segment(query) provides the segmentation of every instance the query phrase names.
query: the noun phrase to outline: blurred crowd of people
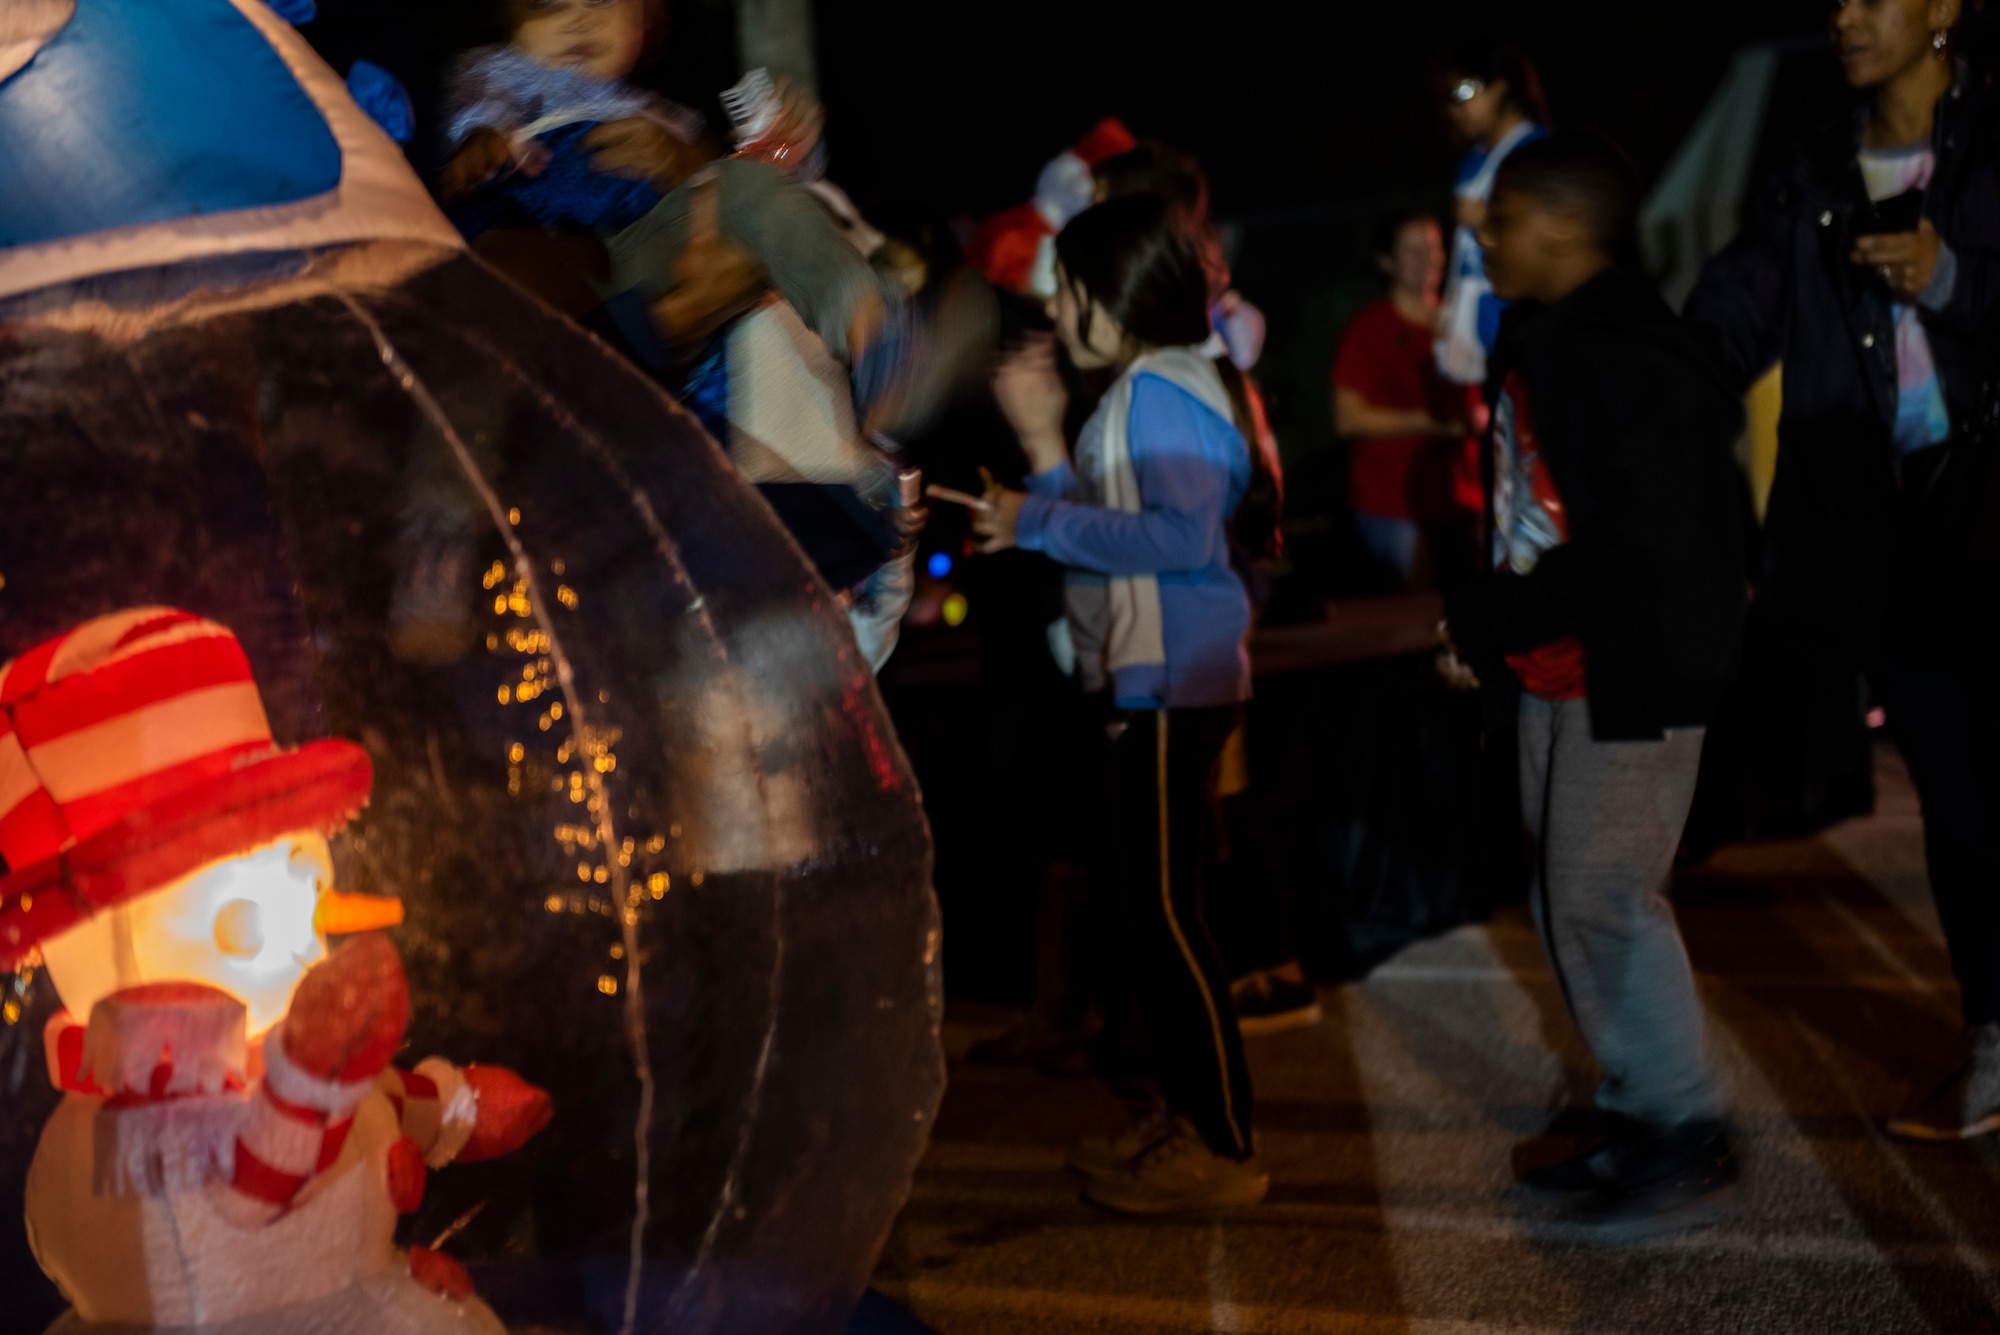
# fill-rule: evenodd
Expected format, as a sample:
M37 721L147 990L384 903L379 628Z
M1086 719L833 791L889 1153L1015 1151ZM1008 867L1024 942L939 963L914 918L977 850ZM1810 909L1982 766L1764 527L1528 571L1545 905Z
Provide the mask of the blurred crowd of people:
M1677 315L1635 263L1640 184L1615 145L1553 126L1534 65L1504 41L1467 42L1436 63L1438 106L1466 150L1449 219L1418 210L1383 219L1373 243L1385 291L1352 316L1330 372L1354 535L1365 557L1437 627L1436 670L1482 699L1489 743L1513 752L1530 905L1571 1014L1601 1066L1602 1143L1529 1179L1606 1229L1647 1230L1712 1218L1736 1179L1726 1113L1668 892L1711 726L1739 676L1749 606L1871 679L1922 797L1932 882L1964 998L1967 1062L1889 1124L1913 1138L2000 1131L2000 712L1988 652L2000 603L1992 318L2000 289L2000 178L1991 92L1953 53L1957 0L1843 0L1831 25L1857 110L1791 155ZM1014 807L993 820L1033 869L1038 967L1028 1018L973 1058L1148 1079L1156 1092L1125 1130L1071 1148L1087 1197L1113 1210L1152 1212L1251 1204L1265 1195L1244 1037L1320 1020L1244 745L1253 634L1283 550L1283 469L1256 379L1266 322L1236 287L1201 164L1108 118L1048 162L1025 202L968 230L907 201L858 208L830 179L825 110L810 93L756 72L722 96L723 127L635 82L651 36L642 0L503 0L504 38L457 63L436 125L439 197L479 255L606 339L689 408L765 496L848 607L860 649L879 670L906 621L958 623L940 580L960 562L981 590L984 689L1007 730ZM1735 457L1745 391L1775 362L1785 367L1778 477L1758 535ZM369 105L408 131L409 104L370 84ZM1251 940L1217 940L1222 917Z

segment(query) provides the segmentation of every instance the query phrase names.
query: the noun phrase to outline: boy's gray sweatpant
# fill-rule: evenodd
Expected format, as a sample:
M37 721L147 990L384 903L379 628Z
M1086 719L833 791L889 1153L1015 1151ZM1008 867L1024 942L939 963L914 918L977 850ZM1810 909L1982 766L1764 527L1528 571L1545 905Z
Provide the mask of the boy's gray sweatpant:
M1694 793L1705 729L1670 729L1663 741L1593 741L1587 700L1551 701L1524 694L1519 717L1520 773L1525 824L1531 839L1530 899L1534 917L1567 1007L1604 1073L1597 1100L1600 1108L1662 1127L1723 1116L1724 1102L1705 1047L1701 1006L1689 962L1667 894L1674 858Z

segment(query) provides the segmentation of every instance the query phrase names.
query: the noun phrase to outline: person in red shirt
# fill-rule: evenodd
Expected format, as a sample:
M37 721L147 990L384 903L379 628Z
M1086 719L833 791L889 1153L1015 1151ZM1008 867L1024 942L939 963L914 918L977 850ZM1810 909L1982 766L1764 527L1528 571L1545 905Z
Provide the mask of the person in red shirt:
M1349 500L1365 552L1407 586L1426 588L1464 573L1483 500L1474 435L1480 406L1471 390L1448 383L1437 371L1432 353L1445 258L1441 228L1434 216L1418 212L1395 220L1378 239L1378 262L1392 284L1387 295L1362 308L1352 319L1342 339L1333 374L1335 429L1350 445Z

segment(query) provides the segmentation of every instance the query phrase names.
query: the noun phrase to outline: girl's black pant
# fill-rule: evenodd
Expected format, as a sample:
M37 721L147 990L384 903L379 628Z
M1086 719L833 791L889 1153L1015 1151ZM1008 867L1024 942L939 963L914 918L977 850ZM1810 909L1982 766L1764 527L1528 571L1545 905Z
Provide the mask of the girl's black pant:
M1203 915L1203 877L1215 839L1217 767L1224 744L1242 716L1242 706L1121 712L1115 717L1125 725L1112 744L1117 882L1126 944L1124 971L1136 995L1160 1065L1163 1097L1171 1108L1194 1124L1215 1154L1241 1160L1252 1154L1251 1090L1226 972Z

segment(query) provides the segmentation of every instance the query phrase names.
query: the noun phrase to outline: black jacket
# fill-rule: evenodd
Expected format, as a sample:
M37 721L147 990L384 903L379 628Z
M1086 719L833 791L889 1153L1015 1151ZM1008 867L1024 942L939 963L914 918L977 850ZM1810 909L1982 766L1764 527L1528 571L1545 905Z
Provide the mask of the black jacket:
M1570 540L1542 556L1531 573L1494 572L1451 610L1451 631L1505 709L1519 686L1501 658L1575 635L1582 640L1593 734L1600 740L1655 739L1668 727L1706 725L1737 668L1746 600L1742 485L1732 458L1743 415L1709 336L1677 320L1645 277L1614 267L1548 308L1519 303L1506 313L1492 363L1489 400L1516 369L1524 380L1546 467L1568 513ZM1486 463L1490 525L1493 462Z
M1856 159L1865 122L1865 108L1809 137L1749 204L1738 238L1708 264L1686 306L1686 317L1719 331L1733 387L1742 390L1779 359L1784 367L1780 446L1756 590L1761 613L1792 634L1836 649L1860 665L1880 661L1892 583L1912 588L1945 582L1909 571L1911 541L1936 541L1961 521L1952 512L1972 486L1973 444L1964 436L1991 370L1991 317L2000 294L2000 177L1996 177L1996 116L1988 84L1961 71L1938 108L1934 134L1936 165L1923 209L1955 256L1956 284L1942 308L1921 313L1955 431L1952 473L1904 479L1891 438L1898 391L1894 325L1886 286L1847 258L1873 212ZM1953 620L1981 611L1968 607L1926 609L1926 620Z

